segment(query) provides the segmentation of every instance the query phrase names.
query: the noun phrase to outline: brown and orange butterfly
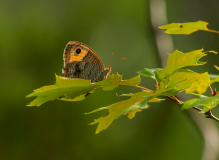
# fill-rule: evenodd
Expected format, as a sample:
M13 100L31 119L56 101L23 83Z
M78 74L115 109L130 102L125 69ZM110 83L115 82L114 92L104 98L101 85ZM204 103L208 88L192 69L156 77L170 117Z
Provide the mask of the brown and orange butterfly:
M80 42L76 41L70 41L66 46L64 53L64 65L63 72L62 76L70 78L78 78L82 79L91 80L91 82L96 82L104 80L110 73L111 71L111 66L108 67L110 68L105 68L103 63L102 61L96 52L88 46Z

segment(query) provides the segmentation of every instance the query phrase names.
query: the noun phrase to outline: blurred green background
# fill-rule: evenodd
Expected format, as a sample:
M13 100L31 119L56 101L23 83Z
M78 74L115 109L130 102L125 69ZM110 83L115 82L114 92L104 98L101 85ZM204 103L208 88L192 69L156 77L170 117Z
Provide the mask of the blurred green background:
M84 159L88 160L101 159L105 160L116 159L130 159L185 160L200 160L203 154L204 142L202 134L194 120L187 111L181 112L176 102L168 101L156 104L152 103L150 108L139 113L131 120L123 116L113 122L108 129L95 135L96 125L92 126L86 125L95 119L106 114L102 112L84 116L82 113L88 112L100 107L109 105L125 99L124 97L117 97L115 93L134 93L141 90L136 88L121 86L114 90L109 92L97 90L83 101L79 102L52 101L46 103L39 107L25 107L33 98L25 99L26 95L30 94L34 89L55 83L55 73L61 76L63 65L63 50L68 42L74 40L80 41L92 47L99 55L107 68L112 51L113 53L112 62L124 57L127 58L112 65L112 73L123 74L124 79L132 78L137 75L136 72L145 68L151 68L162 67L155 39L155 33L151 24L149 0L126 1L118 0L105 1L97 0L40 0L36 1L22 0L18 1L12 0L0 0L0 65L1 71L0 136L0 160L63 160ZM219 30L218 11L219 1L215 0L206 1L202 0L188 0L180 1L166 0L168 23L181 22L189 22L201 20L209 22L209 29ZM200 31L188 36L182 35L173 35L174 48L186 52L204 47L205 50L212 50L219 51L219 34ZM201 60L208 61L207 65L192 69L201 73L208 71L209 73L218 74L217 70L213 68L214 63L218 65L218 55L210 54ZM155 90L155 82L148 78L142 78L141 86ZM219 118L219 109L215 108L212 112ZM218 127L219 123L200 117ZM219 87L216 83L213 87Z

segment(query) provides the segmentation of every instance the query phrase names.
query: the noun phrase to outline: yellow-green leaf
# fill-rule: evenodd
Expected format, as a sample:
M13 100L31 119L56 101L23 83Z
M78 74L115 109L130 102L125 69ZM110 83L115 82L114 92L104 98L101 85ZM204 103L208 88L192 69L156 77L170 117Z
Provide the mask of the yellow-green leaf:
M213 96L214 97L209 97L201 95L197 98L193 99L187 101L183 103L182 110L187 109L194 107L203 106L202 111L201 109L201 113L205 113L209 111L210 110L211 110L219 104L219 95Z
M127 117L130 119L134 118L136 113L141 111L143 110L138 109L134 109L136 110L133 110L127 114Z
M167 77L161 81L159 86L155 93L152 93L147 91L143 91L138 93L132 94L125 94L121 96L130 96L131 98L127 100L116 103L107 107L103 107L95 110L91 112L87 113L88 114L99 111L107 109L109 111L107 115L98 119L92 123L90 124L94 124L98 123L98 127L97 128L96 133L99 133L101 131L106 129L113 121L115 119L122 115L126 115L131 119L135 116L136 112L138 112L143 109L148 107L147 103L154 102L160 102L161 100L155 97L157 97L162 95L167 96L174 96L179 92L185 90L189 88L194 84L200 84L202 81L208 83L211 81L206 78L209 77L207 73L199 74L186 69L181 69L183 70L178 70L178 72L172 75Z
M148 99L149 101L151 97L152 100L152 97L153 93L147 91L144 91L133 94L125 94L120 96L131 96L131 98L127 100L116 103L111 105L107 107L103 107L95 110L85 114L88 114L93 113L98 111L107 109L109 111L107 115L96 120L92 123L90 125L98 123L98 126L96 132L95 132L96 134L103 130L105 130L113 121L115 119L119 117L124 114L128 116L130 119L134 117L136 113L137 112L148 107L147 102Z
M196 91L199 93L203 93L203 92L202 88L199 87L203 86L209 86L210 82L210 80L209 76L207 72L202 74L196 73L187 69L179 69L178 72L170 76L165 78L164 80L160 82L160 86L159 87L156 91L155 94L169 96L173 96L177 94L179 92L186 90L188 94Z
M190 34L199 30L210 31L212 31L207 28L208 23L203 21L198 21L196 22L179 23L175 23L169 24L159 27L161 29L166 29L165 33L172 34L186 34L186 35Z
M216 65L213 66L218 70L219 70L219 67Z
M140 76L135 77L128 80L122 80L122 76L117 74L114 74L109 76L104 80L99 82L93 83L92 84L90 80L78 79L69 79L64 77L58 76L56 76L56 82L54 85L46 86L39 88L29 95L26 97L32 97L36 96L37 98L31 102L28 106L39 106L48 101L50 101L58 98L65 95L65 97L63 97L59 100L72 101L80 101L84 99L88 93L92 93L95 89L100 88L104 90L111 90L115 88L119 85L123 85L134 86L138 85L140 82Z
M210 78L207 72L203 73L204 74L199 74L194 72L192 76L193 82L192 86L186 90L186 93L191 93L196 92L200 94L202 94L207 90L203 89L209 87L210 83Z
M200 50L195 50L187 53L183 53L177 50L176 50L171 54L170 54L168 58L167 65L163 70L157 71L157 77L156 77L158 82L159 82L166 77L171 75L177 71L177 70L187 66L196 66L205 64L205 62L202 62L198 61L200 58L206 55L203 51L203 49L198 49Z
M93 90L96 86L97 87L99 86L96 84L90 84L92 83L88 80L78 79L70 79L58 76L56 76L56 82L54 85L46 86L39 88L29 95L26 97L32 97L37 96L37 98L31 102L28 106L39 106L44 103L55 99L66 94L67 95L67 99L73 99L81 95L86 94Z

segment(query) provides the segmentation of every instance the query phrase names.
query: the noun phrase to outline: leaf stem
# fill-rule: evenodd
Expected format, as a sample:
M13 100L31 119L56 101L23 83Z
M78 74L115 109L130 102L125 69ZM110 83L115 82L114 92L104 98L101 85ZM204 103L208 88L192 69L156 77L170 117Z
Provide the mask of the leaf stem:
M216 33L219 33L219 31L211 30L208 29L208 31Z
M211 91L212 96L214 96L214 92L211 86L209 84L209 87Z
M147 88L141 86L133 85L129 85L135 87L145 90L146 90L152 93L153 93L155 92Z
M181 105L184 103L178 99L174 96L166 96L167 98L172 100L176 101Z

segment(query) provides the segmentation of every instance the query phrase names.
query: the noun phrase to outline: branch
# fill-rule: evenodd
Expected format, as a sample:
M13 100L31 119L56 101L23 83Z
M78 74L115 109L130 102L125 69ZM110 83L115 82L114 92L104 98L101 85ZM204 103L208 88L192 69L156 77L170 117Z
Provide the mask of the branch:
M219 122L219 118L215 117L212 113L211 111L207 111L209 112L203 113L207 116L205 117L208 118L215 120L215 121ZM181 101L174 96L166 96L167 99L176 101L177 102L179 103L177 104L183 105L183 103L185 102ZM155 92L147 88L141 86L137 86L131 85L134 87L135 87L145 90L149 91L153 93ZM213 97L214 96L218 94L218 93L215 88L214 93L211 87L210 88L212 92ZM198 111L201 111L202 109L197 107L194 107L192 108Z
M207 115L206 116L206 118L209 118L214 120L218 122L219 122L219 118L215 117L212 113L213 112L209 111L203 114ZM181 105L183 105L183 102L178 99L175 97L170 96L166 96L167 98L168 99L176 101ZM198 111L201 111L202 109L197 107L194 107L192 108Z

